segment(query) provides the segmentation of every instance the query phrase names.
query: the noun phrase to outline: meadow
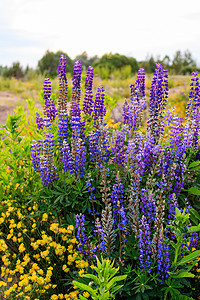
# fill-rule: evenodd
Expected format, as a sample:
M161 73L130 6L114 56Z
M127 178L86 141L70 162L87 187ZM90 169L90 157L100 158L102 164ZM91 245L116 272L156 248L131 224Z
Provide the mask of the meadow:
M96 75L92 66L83 72L81 61L75 61L72 79L66 72L66 57L61 55L58 67L58 77L53 80L39 76L25 81L0 78L0 91L7 91L16 96L16 107L0 127L1 142L0 173L0 255L1 263L0 294L3 299L78 299L82 300L91 299L200 299L200 246L199 242L200 218L200 90L199 76L196 71L189 76L168 76L168 72L160 64L156 64L154 75L146 75L144 69L140 69L134 77L123 79L119 75L103 81ZM0 105L12 105L4 99Z

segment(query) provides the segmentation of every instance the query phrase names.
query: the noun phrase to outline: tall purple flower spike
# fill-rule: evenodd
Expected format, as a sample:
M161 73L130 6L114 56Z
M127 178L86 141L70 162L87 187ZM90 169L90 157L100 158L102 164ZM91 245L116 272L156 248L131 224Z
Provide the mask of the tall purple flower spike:
M154 136L155 140L158 140L163 131L163 121L163 114L166 107L168 95L168 77L167 70L164 70L161 64L156 64L156 67L153 79L152 78L152 83L150 93L150 106L149 110L150 110L149 114L148 127L147 127L150 134Z
M67 103L68 91L68 87L66 73L66 62L67 60L65 56L63 55L61 55L59 62L58 69L59 85L59 89L58 106L58 111L66 111L67 109Z
M81 93L81 82L82 64L80 60L74 63L73 76L72 81L73 85L72 89L71 106L71 116L80 118L81 113L79 103L80 103Z
M106 114L106 110L104 102L105 96L104 89L101 85L97 90L94 105L94 123L97 125L101 124L103 120L103 118Z
M94 71L93 67L89 66L87 70L85 85L86 92L85 93L85 97L83 103L83 110L86 115L91 115L91 114L93 110L93 106L94 102L92 98L93 98L92 89L93 79Z

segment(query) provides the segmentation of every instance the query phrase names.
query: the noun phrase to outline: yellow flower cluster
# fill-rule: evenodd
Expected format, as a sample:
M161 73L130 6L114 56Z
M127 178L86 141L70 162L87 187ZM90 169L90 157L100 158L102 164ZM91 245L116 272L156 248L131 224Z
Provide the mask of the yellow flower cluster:
M45 213L40 217L35 218L35 213L38 209L37 205L28 208L24 207L20 209L15 206L15 201L11 199L4 201L5 209L0 215L0 247L1 257L3 265L1 269L0 275L3 280L0 283L0 290L2 290L5 299L9 299L13 297L20 299L40 299L41 297L47 299L78 299L78 290L72 291L69 290L67 294L60 292L66 291L65 288L61 289L59 285L59 278L70 278L70 271L77 275L82 276L88 266L88 262L84 261L81 257L76 248L78 243L74 233L74 226L70 225L66 228L58 223L53 217L51 213ZM29 218L25 217L25 215L29 215Z

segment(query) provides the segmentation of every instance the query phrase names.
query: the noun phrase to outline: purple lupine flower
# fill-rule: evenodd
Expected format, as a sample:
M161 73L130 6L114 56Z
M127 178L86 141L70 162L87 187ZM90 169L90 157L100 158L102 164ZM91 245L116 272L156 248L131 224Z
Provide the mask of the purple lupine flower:
M169 252L170 248L166 245L163 235L162 231L159 236L158 245L157 262L158 276L162 281L163 282L166 280L168 280L169 276L168 272L170 271L170 261L169 257L170 253Z
M99 131L97 130L94 132L90 133L88 138L89 142L89 150L90 158L92 163L98 163L96 164L100 163L99 154L100 154L99 151L98 143L99 139Z
M93 119L94 117L94 123L97 125L101 124L103 120L104 115L105 117L106 111L104 101L105 96L104 92L104 88L102 86L98 88L96 93L94 105L94 114Z
M58 131L58 141L61 148L64 140L65 141L67 140L68 132L68 128L67 119L68 115L67 115L66 111L60 110L59 113Z
M67 111L67 104L68 90L68 86L66 74L66 60L67 62L66 56L62 55L61 56L59 61L58 70L59 88L58 106L58 111Z
M44 80L43 89L44 94L43 98L45 106L44 107L44 115L49 118L50 118L51 121L55 120L55 117L57 112L55 107L54 100L51 99L51 82L49 78L48 78Z
M125 132L119 131L115 139L115 144L113 148L112 149L112 153L114 154L114 158L113 160L115 163L116 161L118 166L124 166L125 156L124 148L125 136Z
M94 71L93 67L89 66L87 70L85 85L86 92L85 93L85 97L83 103L83 110L86 115L91 115L91 114L93 110L93 106L94 102L92 98L93 98L92 90L93 78Z
M105 246L104 235L100 220L98 219L100 218L96 218L95 223L95 228L94 232L97 234L98 238L99 247L97 248L101 251L105 251Z
M156 202L155 195L153 195L152 191L147 191L149 190L142 189L140 192L141 196L140 207L142 213L146 218L149 224L151 225L151 223L155 220L156 212Z
M194 72L190 75L192 75L190 87L189 100L187 104L186 111L186 118L184 134L184 143L187 149L193 146L196 148L197 144L196 141L197 141L199 121L199 117L200 97L200 84L198 76L198 72Z
M140 264L139 265L141 269L149 273L151 272L151 252L152 254L151 245L150 230L149 225L147 221L145 216L143 215L139 223L139 233L138 237L139 237L138 245L140 254L139 259Z
M126 100L125 101L123 107L123 114L122 112L123 120L123 124L128 124L129 116L128 112L129 110L129 106Z
M184 150L183 143L183 120L184 119L180 118L174 114L172 118L170 123L172 124L170 127L170 145L171 149L175 150L175 151L179 153L175 153L181 155L182 155Z
M141 114L143 109L144 109L146 102L146 100L144 99L140 99L140 101L134 99L133 98L129 104L127 114L127 124L129 125L129 129L133 131L135 131L139 124L140 124L141 118Z
M138 72L137 79L136 78L136 83L138 90L139 99L144 98L145 98L145 70L142 68L140 68Z
M74 159L74 171L76 176L79 177L79 175L82 179L84 176L85 169L86 153L86 148L83 144L83 142L81 138L79 139L77 139L75 145L75 150L76 148Z
M71 152L70 148L66 141L64 139L63 144L63 146L61 150L61 153L63 165L64 172L70 171L68 172L72 173L74 172L73 169L73 164Z
M81 91L81 80L82 68L82 64L80 60L79 60L74 63L73 75L72 82L73 83L72 92L71 103L72 101L71 112L71 116L80 118L81 113L80 109L80 105Z
M43 129L44 124L43 123L43 118L39 116L41 115L37 112L36 113L36 121L38 130Z
M58 179L58 175L55 171L54 160L54 138L52 134L48 133L46 133L44 137L42 150L43 154L40 160L39 165L39 170L43 185L47 185L45 186L52 184L52 182Z
M34 169L37 172L39 172L39 167L40 157L42 145L42 141L40 140L37 141L39 142L35 142L34 144L31 144L31 156Z
M150 93L150 109L149 107L150 112L147 130L153 135L155 139L159 138L163 131L163 113L165 109L167 101L168 95L168 75L166 70L163 70L163 68L160 64L156 64L156 67L153 79L152 80L151 88Z
M194 115L193 133L192 145L196 151L197 149L198 151L198 144L200 132L200 111L197 109L196 108Z
M74 226L78 229L77 232L76 236L79 243L79 245L77 247L78 251L83 254L84 258L86 255L86 247L88 240L87 235L86 237L84 230L85 232L85 218L84 214L80 214L82 213L78 214L75 217L76 225Z
M124 212L124 187L118 174L117 179L116 177L116 182L113 187L113 191L111 193L111 201L113 205L114 227L115 228L119 228L126 236L127 232L126 228L127 220L127 219Z
M50 100L51 94L51 82L49 78L45 78L47 79L44 79L43 88L44 95L43 98L45 102L46 105L46 100L47 102L49 98Z

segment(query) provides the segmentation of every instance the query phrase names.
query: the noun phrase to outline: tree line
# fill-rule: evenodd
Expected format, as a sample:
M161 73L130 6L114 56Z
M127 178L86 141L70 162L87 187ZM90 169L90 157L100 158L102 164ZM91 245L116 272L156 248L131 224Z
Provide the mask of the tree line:
M154 72L156 63L159 62L168 70L170 74L180 74L184 75L189 74L193 71L200 71L197 66L196 62L189 50L182 52L180 50L176 51L172 60L167 54L162 58L152 56L147 56L145 60L139 61L132 57L128 57L124 55L108 53L110 54L105 54L100 58L96 55L92 57L89 57L86 51L76 56L74 60L70 58L67 53L62 51L52 52L47 50L43 57L39 61L36 69L35 70L28 67L28 65L24 70L19 62L14 62L11 67L7 67L0 66L0 75L10 78L13 77L17 78L30 77L32 73L41 74L52 78L57 76L57 67L61 53L67 57L67 72L72 74L73 70L74 61L79 59L82 63L83 69L86 70L91 65L93 66L97 75L104 79L107 79L113 77L126 78L135 74L140 67L144 68L146 73L150 74Z

